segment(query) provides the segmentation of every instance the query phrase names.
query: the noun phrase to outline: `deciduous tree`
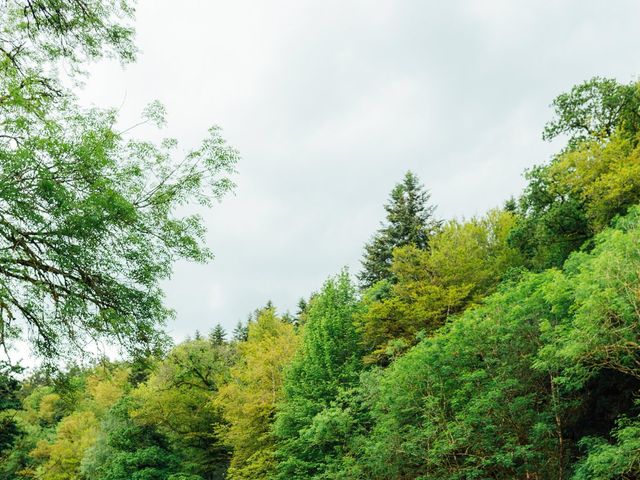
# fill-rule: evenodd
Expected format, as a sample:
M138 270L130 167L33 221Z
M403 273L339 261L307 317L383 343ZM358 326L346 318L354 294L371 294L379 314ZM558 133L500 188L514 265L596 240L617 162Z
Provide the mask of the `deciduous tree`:
M133 31L127 21L133 10L127 2L111 0L7 0L0 15L0 226L0 342L7 344L16 337L29 338L39 354L53 358L69 349L84 350L88 341L115 340L133 352L161 341L158 329L172 314L163 304L159 282L169 276L173 262L178 259L205 261L211 254L203 244L204 227L198 216L178 213L178 207L193 203L208 205L231 188L229 177L239 155L223 141L219 129L212 128L201 145L180 158L176 153L177 142L170 138L158 144L133 139L118 126L115 110L82 109L55 73L62 59L72 75L84 68L86 61L112 55L126 62L133 59L135 48L132 42ZM164 122L162 106L153 103L142 115L148 121L160 125Z
M264 308L249 326L247 341L238 344L239 362L232 368L229 382L222 387L216 396L215 403L221 407L227 424L223 429L223 438L233 449L228 478L237 480L268 479L274 472L276 463L274 458L275 440L271 431L277 404L283 399L283 383L284 371L289 365L297 349L298 339L293 326L277 317L274 308Z
M284 398L278 409L274 431L277 438L276 455L278 459L277 479L306 479L323 472L328 461L335 452L336 439L327 439L322 436L322 426L315 421L324 417L319 417L343 391L356 385L362 366L359 336L353 324L353 318L360 308L356 291L347 273L343 273L327 281L320 293L312 299L309 306L300 349L286 375L284 385Z

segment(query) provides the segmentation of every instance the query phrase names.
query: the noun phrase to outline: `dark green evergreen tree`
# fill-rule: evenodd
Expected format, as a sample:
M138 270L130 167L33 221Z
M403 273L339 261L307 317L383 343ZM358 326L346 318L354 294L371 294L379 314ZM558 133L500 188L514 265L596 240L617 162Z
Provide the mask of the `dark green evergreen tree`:
M211 331L209 335L209 339L212 344L217 345L223 345L226 340L226 332L219 322Z
M365 247L364 257L362 261L362 270L358 276L362 288L368 288L380 280L392 279L390 268L394 248L411 244L421 249L428 249L429 239L442 223L434 218L435 206L429 203L430 195L414 174L409 170L405 175L403 181L395 186L392 190L388 204L384 206L386 212L386 223L383 222L380 228Z
M22 371L21 367L9 365L8 363L0 361L0 462L6 450L10 448L14 441L20 434L20 430L17 425L12 410L19 409L20 405L18 394L21 385L15 375Z
M246 324L239 320L232 334L233 340L237 342L245 342L248 338L248 321ZM250 320L251 316L249 319Z

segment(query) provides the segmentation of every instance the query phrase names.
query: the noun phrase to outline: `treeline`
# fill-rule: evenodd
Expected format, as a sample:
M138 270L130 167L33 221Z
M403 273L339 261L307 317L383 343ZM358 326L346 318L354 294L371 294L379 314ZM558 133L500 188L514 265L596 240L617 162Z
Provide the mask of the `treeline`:
M19 381L15 369L5 366L1 377L0 479L326 479L631 479L640 476L640 149L640 84L623 85L595 77L555 99L555 118L545 129L546 138L565 135L567 146L547 164L529 170L524 194L478 218L444 221L436 219L428 193L410 171L393 190L386 208L386 220L365 247L362 271L356 281L344 270L300 303L297 313L279 316L273 304L258 310L228 338L219 325L205 338L199 334L163 353L49 374L43 370Z

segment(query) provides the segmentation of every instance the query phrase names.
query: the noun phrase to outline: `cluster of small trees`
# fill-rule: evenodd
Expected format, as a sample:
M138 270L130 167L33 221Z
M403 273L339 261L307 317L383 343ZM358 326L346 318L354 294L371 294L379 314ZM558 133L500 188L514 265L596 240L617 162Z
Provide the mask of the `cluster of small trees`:
M132 57L131 31L121 20L131 13L126 3L95 0L10 0L2 13L0 110L0 339L7 346L14 338L30 338L45 359L53 360L89 339L119 338L131 353L130 360L50 371L49 364L25 378L18 366L0 363L0 479L182 480L229 479L631 479L640 475L640 84L593 78L556 98L554 120L545 127L544 138L566 137L566 147L549 162L527 172L528 185L520 197L475 219L437 220L428 193L411 171L392 191L382 226L366 246L357 284L346 270L327 280L321 289L300 302L298 313L280 315L270 303L237 327L230 340L218 324L205 339L201 334L169 348L160 327L171 313L163 307L157 281L166 277L175 258L206 259L199 219L177 217L173 208L189 200L205 202L226 191L237 154L214 131L202 147L178 162L171 157L172 140L159 146L127 140L114 129L112 113L80 110L49 68L61 57L75 65L110 51L126 61ZM161 120L160 106L146 112L150 119Z
M2 449L0 466L0 479L30 478L47 479L144 479L167 478L182 479L221 478L226 468L228 447L220 441L219 433L213 428L222 422L220 411L211 401L211 397L225 381L235 356L230 346L203 339L193 339L176 346L162 359L148 360L143 368L136 364L103 362L92 367L76 368L62 373L34 375L23 381L19 391L14 387L12 394L20 399L21 408L11 411L3 409L4 418L10 418L16 428L10 443Z

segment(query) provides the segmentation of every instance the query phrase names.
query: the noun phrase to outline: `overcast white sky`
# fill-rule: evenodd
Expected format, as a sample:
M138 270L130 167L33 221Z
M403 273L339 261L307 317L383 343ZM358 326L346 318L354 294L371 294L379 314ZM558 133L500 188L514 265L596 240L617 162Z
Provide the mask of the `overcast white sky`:
M378 226L389 191L408 169L415 171L430 190L442 219L480 214L522 190L524 169L547 160L556 147L543 143L539 135L551 112L548 106L555 95L594 75L614 77L626 83L640 74L640 2L580 0L356 1L248 1L144 0L139 3L137 21L139 61L125 68L113 63L96 65L81 96L84 103L120 107L124 124L134 124L144 105L157 98L169 109L169 125L163 133L178 138L185 149L196 146L211 124L221 125L228 141L242 152L236 192L204 215L215 260L207 265L179 264L166 288L168 303L177 310L177 320L168 327L178 341L197 329L206 332L219 321L229 330L250 312L270 299L282 310L294 310L297 299L319 288L326 277L346 266L357 272L362 246Z

